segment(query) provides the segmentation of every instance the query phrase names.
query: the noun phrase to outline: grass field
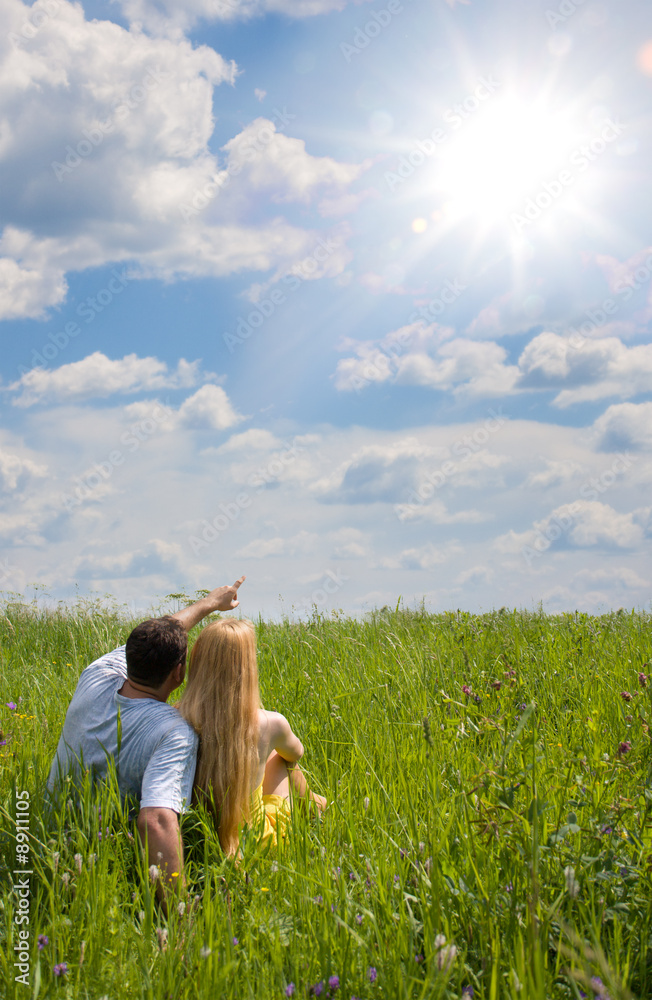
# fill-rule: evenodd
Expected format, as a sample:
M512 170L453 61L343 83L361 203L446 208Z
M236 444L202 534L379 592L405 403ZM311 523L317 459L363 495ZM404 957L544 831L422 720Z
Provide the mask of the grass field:
M87 602L49 612L15 599L0 609L0 975L3 997L138 998L348 998L395 1000L424 997L527 1000L568 997L652 998L652 677L652 615L641 613L547 615L506 609L482 615L383 610L362 621L335 616L300 624L257 622L261 687L264 706L285 712L306 747L305 764L315 788L334 802L321 822L295 815L290 840L276 856L261 857L247 841L241 866L225 861L207 817L192 811L183 821L190 889L186 902L164 919L153 903L150 881L132 837L136 833L111 785L64 804L58 816L46 818L42 791L70 698L84 666L124 641L134 624L119 610ZM21 946L28 950L29 986L15 980ZM22 909L12 883L28 877L30 910ZM28 859L30 876L16 875L18 852Z

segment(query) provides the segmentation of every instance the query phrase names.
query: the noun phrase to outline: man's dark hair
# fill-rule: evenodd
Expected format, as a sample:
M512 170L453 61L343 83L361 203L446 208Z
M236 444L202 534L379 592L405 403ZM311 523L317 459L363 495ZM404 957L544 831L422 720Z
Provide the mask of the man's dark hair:
M126 643L127 674L129 679L152 688L159 688L178 664L185 661L187 652L187 633L179 621L170 616L165 616L160 618L149 619L140 623L130 634Z

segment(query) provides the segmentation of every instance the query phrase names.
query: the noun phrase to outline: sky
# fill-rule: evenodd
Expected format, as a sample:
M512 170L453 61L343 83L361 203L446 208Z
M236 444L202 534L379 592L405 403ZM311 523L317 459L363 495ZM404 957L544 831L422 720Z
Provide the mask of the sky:
M589 612L650 607L652 568L652 200L649 196L652 125L652 11L644 0L373 0L88 0L0 0L0 405L0 590L58 601L106 594L136 610L248 576L240 594L243 614L273 618L397 606L486 611L499 607Z

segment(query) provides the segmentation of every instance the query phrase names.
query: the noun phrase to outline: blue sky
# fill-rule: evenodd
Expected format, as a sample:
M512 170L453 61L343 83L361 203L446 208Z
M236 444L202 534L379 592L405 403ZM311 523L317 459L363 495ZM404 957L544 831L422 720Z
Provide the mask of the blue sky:
M649 606L652 466L652 251L649 189L652 20L644 3L381 0L122 0L113 4L2 0L0 140L0 318L2 333L0 472L1 589L22 592L37 583L55 600L81 593L108 593L140 610L168 593L213 586L247 573L242 609L253 616L342 608L351 613L424 599L432 609L539 605L550 611Z

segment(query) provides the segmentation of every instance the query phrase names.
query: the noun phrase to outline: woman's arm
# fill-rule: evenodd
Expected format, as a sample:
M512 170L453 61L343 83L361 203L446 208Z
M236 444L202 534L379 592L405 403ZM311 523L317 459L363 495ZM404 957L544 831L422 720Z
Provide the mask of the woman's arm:
M289 763L296 763L304 755L304 748L298 737L294 734L288 721L281 713L266 711L268 747L265 758L274 750L285 760Z

